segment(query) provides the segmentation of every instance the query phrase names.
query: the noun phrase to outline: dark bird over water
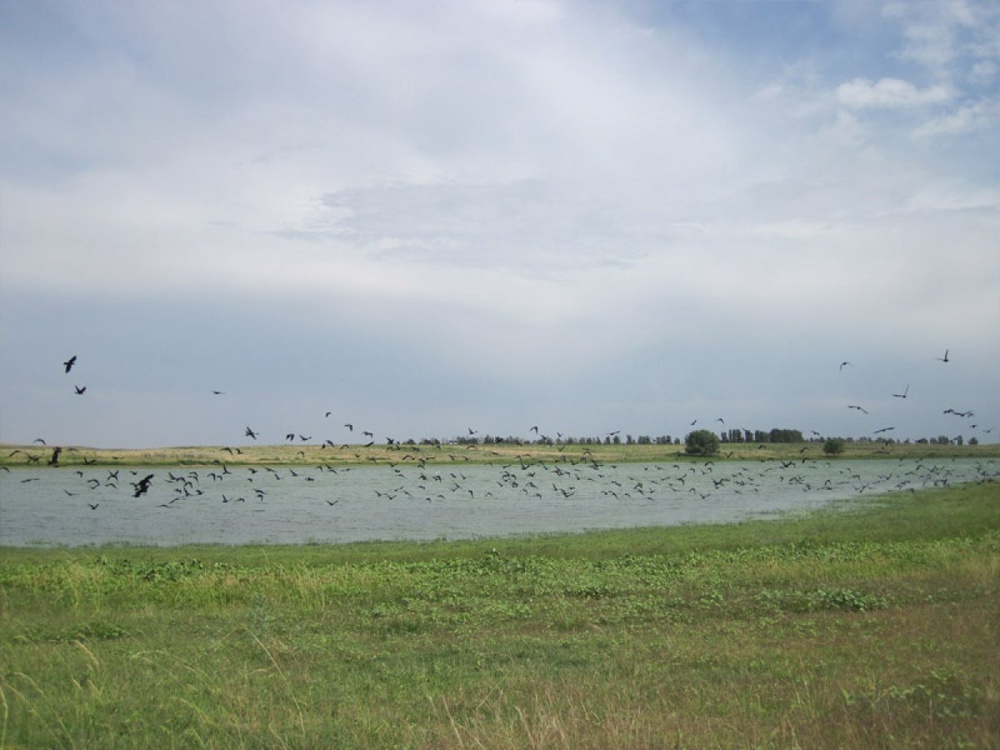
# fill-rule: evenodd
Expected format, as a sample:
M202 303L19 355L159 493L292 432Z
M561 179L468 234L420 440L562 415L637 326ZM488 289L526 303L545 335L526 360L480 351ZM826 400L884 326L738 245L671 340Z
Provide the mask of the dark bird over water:
M48 465L53 466L58 466L59 457L62 451L62 447L56 446L53 450L52 456L48 462Z
M154 476L153 474L149 474L137 482L132 484L135 491L133 497L137 498L146 493L149 489Z
M65 369L65 373L69 373L76 362L77 356L73 354L68 360L63 363Z

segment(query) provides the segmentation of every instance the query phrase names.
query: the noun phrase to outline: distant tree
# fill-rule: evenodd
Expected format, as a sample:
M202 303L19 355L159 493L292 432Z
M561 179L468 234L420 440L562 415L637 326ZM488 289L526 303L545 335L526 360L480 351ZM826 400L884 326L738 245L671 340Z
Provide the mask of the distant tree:
M685 439L685 452L690 455L708 456L718 454L720 447L719 437L714 432L707 430L697 430L688 434Z
M844 451L846 443L844 439L840 438L828 438L823 445L823 449L824 453L831 456L835 456L840 454Z
M974 437L970 437L968 441L968 445L973 446L978 445L979 443L978 438Z

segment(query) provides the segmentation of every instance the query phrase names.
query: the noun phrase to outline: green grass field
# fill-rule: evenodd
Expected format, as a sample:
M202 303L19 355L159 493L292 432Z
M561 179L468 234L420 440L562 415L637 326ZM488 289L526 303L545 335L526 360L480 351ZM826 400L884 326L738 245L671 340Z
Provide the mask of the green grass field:
M0 748L135 748L735 748L997 748L1000 742L1000 484L988 483L879 498L862 508L771 521L469 542L389 543L338 546L56 549L0 549Z

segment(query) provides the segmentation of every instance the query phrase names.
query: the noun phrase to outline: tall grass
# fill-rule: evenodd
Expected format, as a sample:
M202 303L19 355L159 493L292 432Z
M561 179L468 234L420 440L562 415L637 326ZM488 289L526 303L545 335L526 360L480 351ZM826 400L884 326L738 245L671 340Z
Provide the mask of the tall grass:
M223 548L0 549L0 747L429 748L997 747L1000 742L1000 655L995 647L1000 616L1000 493L995 483L889 497L858 510L767 522L449 543Z

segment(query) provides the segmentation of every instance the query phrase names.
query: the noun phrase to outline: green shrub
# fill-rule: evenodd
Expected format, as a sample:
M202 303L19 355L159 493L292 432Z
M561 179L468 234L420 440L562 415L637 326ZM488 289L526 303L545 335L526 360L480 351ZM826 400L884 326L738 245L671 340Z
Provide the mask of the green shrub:
M707 456L714 455L719 452L720 445L720 441L718 437L714 432L702 429L694 431L688 434L685 439L685 452L690 455Z
M824 442L823 450L825 454L833 456L841 454L844 450L846 444L844 438L829 438Z

